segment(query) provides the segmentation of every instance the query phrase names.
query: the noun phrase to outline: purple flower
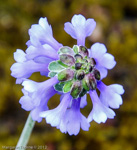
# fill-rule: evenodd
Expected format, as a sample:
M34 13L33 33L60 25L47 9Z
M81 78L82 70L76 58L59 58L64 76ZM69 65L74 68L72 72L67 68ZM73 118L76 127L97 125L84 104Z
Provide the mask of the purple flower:
M114 56L110 55L112 54L107 53L106 54L107 50L104 44L98 43L96 43L92 45L90 51L90 57L94 58L96 62L96 68L99 70L101 75L101 79L105 78L107 75L107 69L112 69L116 64L115 59L114 61Z
M104 105L107 105L105 106L110 107L116 109L120 107L121 104L122 106L123 101L122 103L122 98L121 96L124 92L124 90L122 86L118 84L114 84L107 86L102 82L100 81L98 84L98 89L99 89L101 93L100 95L100 99Z
M121 95L125 92L122 86L118 84L114 84L106 86L101 80L107 76L107 70L113 68L116 64L114 58L111 54L107 53L107 50L104 44L98 43L93 44L89 50L85 46L85 41L86 37L90 36L95 28L96 22L92 19L87 19L81 15L74 15L71 21L66 23L64 29L71 37L77 40L77 44L72 47L64 46L55 40L53 36L52 28L48 23L47 18L40 18L39 23L31 26L29 30L30 40L26 43L28 47L25 52L18 49L14 54L14 58L16 62L12 65L11 70L11 75L17 79L16 82L18 84L22 84L24 88L22 90L24 96L21 97L20 102L22 108L27 111L31 111L31 115L33 120L40 122L45 118L46 122L50 124L58 129L63 133L67 133L70 135L77 135L82 127L83 131L88 131L90 124L92 120L96 121L97 123L106 122L107 118L113 119L115 115L114 111L110 108L118 109L122 103L122 99ZM87 105L87 94L89 94L91 98L93 104L93 108L87 118L79 110ZM54 94L60 94L60 104L56 108L49 110L47 103ZM34 72L38 72L42 75L50 77L51 78L47 80L42 82L36 82L28 79ZM96 89L99 89L101 95L97 95Z
M85 17L79 14L80 15L74 15L71 21L71 23L69 22L65 23L65 25L64 30L73 38L77 40L77 45L85 45L85 38L91 35L94 29L95 29L96 23L94 20L95 19L87 19L86 21Z
M97 91L90 91L89 93L92 100L93 106L93 108L88 117L88 121L91 122L93 120L97 122L97 123L101 123L101 122L105 123L107 119L108 118L113 119L115 115L114 111L112 110L108 107L104 105L98 97L97 93L95 92Z

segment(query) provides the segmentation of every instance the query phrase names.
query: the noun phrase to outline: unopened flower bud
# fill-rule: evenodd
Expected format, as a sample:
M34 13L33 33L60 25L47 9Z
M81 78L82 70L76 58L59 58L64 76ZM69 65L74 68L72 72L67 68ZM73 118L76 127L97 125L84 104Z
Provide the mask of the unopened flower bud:
M84 57L89 55L89 53L86 47L82 46L79 46L79 53Z
M58 73L58 80L61 81L67 81L73 79L74 75L74 71L70 69L66 69Z
M80 81L75 81L73 84L71 91L71 93L70 93L73 98L77 98L81 92L82 90L82 85Z
M76 71L77 70L81 69L82 64L80 63L76 63L75 66Z
M71 66L75 63L75 59L70 55L66 54L62 54L61 56L60 54L60 61L69 66Z
M96 64L96 62L94 58L90 58L90 62L92 66L95 66Z
M79 97L82 97L88 92L83 88L80 94L79 93Z
M83 58L80 54L77 54L74 56L77 62L81 62Z
M97 86L96 80L93 74L90 73L89 76L89 80L90 88L91 90L95 90Z
M85 90L88 91L90 90L90 87L88 74L86 75L85 75L84 79L82 81L82 85Z
M94 75L97 80L100 80L101 76L100 78L100 72L96 69L94 69Z
M77 72L76 77L78 80L82 80L83 79L85 75L84 71L81 70Z
M58 53L61 54L66 54L73 55L74 54L73 50L69 47L68 46L64 46L60 48Z
M89 71L90 73L93 69L93 66L89 66Z

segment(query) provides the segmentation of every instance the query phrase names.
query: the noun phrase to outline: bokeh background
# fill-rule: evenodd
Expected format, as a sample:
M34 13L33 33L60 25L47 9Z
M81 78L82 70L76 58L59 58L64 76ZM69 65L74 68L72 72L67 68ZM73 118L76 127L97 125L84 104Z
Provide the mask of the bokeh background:
M137 150L137 0L80 0L0 0L0 149L3 150L2 146L15 146L19 137L28 115L28 112L23 110L18 102L22 95L21 90L21 85L16 85L14 78L10 76L10 66L14 63L13 54L16 50L18 48L25 50L27 48L25 44L29 38L28 31L32 24L37 23L40 17L47 17L50 24L52 25L54 36L61 44L71 46L77 42L64 32L64 22L70 21L73 15L81 13L87 18L94 18L97 23L96 29L91 36L86 39L86 46L90 47L93 43L98 42L104 43L107 47L109 53L113 54L117 63L116 67L112 70L110 70L107 78L103 80L106 84L118 83L124 85L125 93L123 96L123 105L117 110L115 110L116 114L115 119L111 120L108 119L105 124L98 124L92 121L90 129L88 132L82 131L76 136L70 136L67 134L62 134L59 130L48 125L44 120L40 123L36 123L28 144L30 146L42 146L46 145L48 150L108 150ZM53 107L58 104L57 95L51 99L50 107ZM83 112L85 115L89 113L92 107L90 99L88 96L89 104ZM38 73L31 77L38 81L42 81L46 79L45 77L40 77Z

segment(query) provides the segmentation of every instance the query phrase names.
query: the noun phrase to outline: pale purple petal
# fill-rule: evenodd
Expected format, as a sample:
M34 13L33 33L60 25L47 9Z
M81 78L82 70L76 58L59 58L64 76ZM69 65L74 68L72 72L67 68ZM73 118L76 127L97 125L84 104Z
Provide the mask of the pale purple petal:
M84 108L87 104L87 95L85 94L82 98L81 96L80 108Z
M64 30L70 35L71 35L72 38L77 39L77 34L76 36L75 30L73 26L70 22L69 22L65 23L65 25Z
M81 114L80 109L80 98L76 99L78 100L74 99L72 100L72 104L70 109L67 110L59 125L56 127L62 131L60 132L67 133L67 131L69 135L77 135L79 133L80 129L80 126L83 130L88 131L90 125L86 118Z
M122 85L118 84L114 84L107 86L109 87L115 92L118 94L122 95L123 93L124 95L124 90Z
M31 113L32 120L39 122L43 121L42 120L42 117L39 116L40 113L44 111L48 110L47 104L43 105L41 105L32 110Z
M26 80L21 84L24 86L24 90L26 90L26 91L31 93L37 91L40 85L39 83L32 80L28 80L30 79Z
M81 115L81 127L84 131L88 131L90 126L90 125L87 119L84 115Z
M67 111L69 111L68 113L70 114L66 117L68 117L67 130L69 134L70 135L74 135L72 134L77 135L79 133L80 129L80 126L83 130L88 131L90 125L89 124L86 118L81 114L80 109L80 98L77 100L73 100L71 109Z
M11 69L10 67L12 73L11 74L13 77L18 78L26 78L30 77L32 73L37 72L49 72L48 68L48 64L42 64L36 63L32 60L29 60L31 61L27 61L22 63L14 63L11 67Z
M87 19L86 24L85 30L86 34L86 36L90 36L94 30L96 26L96 21L95 23L94 19Z
M48 106L47 105L48 101L52 96L56 94L56 92L53 87L56 82L57 84L57 80L55 76L54 78L48 80L44 82L39 83L34 81L28 80L27 80L22 83L24 87L23 91L24 95L20 100L21 107L26 110L29 111L31 111L31 115L33 120L36 121L40 122L42 119L43 118L39 116L39 112L40 113L44 111L48 110Z
M35 107L31 112L32 119L38 122L41 122L42 121L42 117L40 117L40 113L44 111L48 110L48 106L47 105L48 101L52 96L56 94L56 91L52 88L54 87L51 88L46 91L45 92L43 95L39 95L39 96L41 100L40 104L38 105L40 106L35 106Z
M85 39L86 37L91 35L94 29L95 29L96 23L94 20L95 19L87 19L86 21L85 17L79 14L80 15L74 15L72 18L71 23L68 22L66 23L65 24L64 30L70 35L73 37L71 38L77 39L77 44L80 45L85 45Z
M56 51L50 46L47 44L45 44L38 47L30 46L29 46L26 51L27 54L26 57L28 60L33 59L37 57L42 56L47 57L53 59L52 61L56 59L58 59L58 55Z
M104 44L98 43L96 43L92 45L91 48L91 53L90 57L97 58L97 59L101 59L103 55L107 52L107 50Z
M101 79L105 78L107 76L108 70L105 68L99 65L96 65L96 69L100 72Z
M15 61L19 62L23 62L26 61L26 55L24 51L19 49L17 49L15 53L14 51L14 57Z
M18 79L17 77L16 82L16 84L21 84L25 79L26 81L26 78L22 78Z
M39 38L38 38L34 35L31 34L30 36L30 40L29 44L35 46L36 47L38 47L43 44L39 41Z
M96 63L96 67L99 71L101 75L101 79L105 78L107 75L107 69L111 69L116 65L116 61L114 60L114 56L110 55L112 54L107 53L107 50L104 44L98 43L96 43L91 46L91 50L88 51L90 51L89 56L95 59Z
M122 86L117 84L114 84L107 86L102 82L100 81L98 84L98 88L100 91L100 100L108 107L114 108L116 109L120 107L120 104L121 106L123 102L122 99L121 94L125 93L124 92L124 90Z
M112 69L116 64L115 59L114 61L114 56L110 54L106 53L106 55L105 53L100 61L100 64L103 64L101 65L108 69Z
M29 39L26 43L26 44L28 48L31 44L31 41Z
M26 96L22 96L19 102L20 103L22 108L27 111L29 111L33 109L34 107L32 100L28 95L24 95Z
M47 18L40 18L39 23L39 24L32 25L30 29L29 28L30 42L28 43L32 42L30 43L37 47L38 46L45 44L49 44L52 47L57 51L61 46L62 48L62 44L59 43L54 39L51 26L48 23Z
M53 35L51 34L53 34L51 25L49 25L46 17L44 18L40 18L38 24L39 22L39 24L46 32L48 29L49 34Z
M113 110L107 107L103 104L101 103L100 99L99 99L97 94L96 91L90 91L89 93L92 100L93 106L93 108L88 117L88 121L91 122L93 120L97 122L97 123L101 123L101 122L105 123L107 119L107 118L112 119L114 118L115 114Z
M34 58L34 62L47 65L48 66L50 62L54 61L53 60L53 59L47 57L41 56Z
M31 98L33 99L33 103L35 106L39 106L41 102L43 99L47 99L48 97L52 95L53 96L56 92L53 87L56 83L58 83L57 77L53 77L53 78L47 80L43 82L36 82L31 80L27 80L22 83L23 87L24 85L24 90L25 90L30 93L31 93Z
M49 71L48 68L49 63L55 59L47 57L41 56L39 56L33 59L32 57L29 61L25 52L19 49L17 49L17 50L14 54L14 58L17 62L12 65L10 69L11 69L11 75L16 78L17 78L16 83L18 84L22 83L22 82L25 78L29 78L32 74L32 73L36 72L40 72L42 74L47 76ZM56 52L53 56L53 53L51 57L53 57L57 56ZM35 47L32 48L36 49ZM32 47L31 45L30 47Z
M61 120L65 114L65 113L70 102L72 98L68 92L67 95L66 93L59 105L54 109L45 111L40 113L40 116L45 118L47 123L52 124L50 125L55 127L59 125L61 121Z

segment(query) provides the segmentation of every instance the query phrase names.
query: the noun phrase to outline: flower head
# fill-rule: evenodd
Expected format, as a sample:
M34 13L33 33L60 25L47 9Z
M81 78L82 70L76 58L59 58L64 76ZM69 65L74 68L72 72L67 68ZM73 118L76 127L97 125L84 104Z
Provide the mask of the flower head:
M65 24L64 30L75 39L77 40L77 44L72 47L64 46L58 42L54 39L52 29L47 20L47 18L40 18L39 23L31 26L29 30L30 39L27 43L28 47L25 52L18 49L14 54L14 58L17 62L12 65L11 70L12 71L11 75L17 79L16 82L17 84L21 84L25 87L22 89L23 95L20 100L21 107L27 111L31 111L31 115L33 120L40 122L44 118L51 126L56 127L61 130L61 132L70 134L71 135L77 135L81 128L86 131L88 131L90 125L89 123L93 120L97 122L97 123L106 122L107 118L113 119L116 113L110 108L119 108L122 103L122 99L121 95L125 92L122 86L118 84L114 84L107 86L101 80L107 76L107 70L113 68L116 64L114 58L111 54L107 53L107 50L104 44L98 43L93 44L90 49L86 48L85 43L85 38L91 35L96 25L95 19L87 19L81 15L74 15L71 21L66 23ZM88 117L87 118L80 112L80 108L83 108L87 105L86 96L89 93L93 104L93 107ZM57 93L61 95L60 100L60 104L56 108L49 110L47 104L50 98ZM35 72L40 72L40 74L46 76L51 78L47 80L42 82L37 82L27 79ZM96 89L100 90L100 96L97 95Z

